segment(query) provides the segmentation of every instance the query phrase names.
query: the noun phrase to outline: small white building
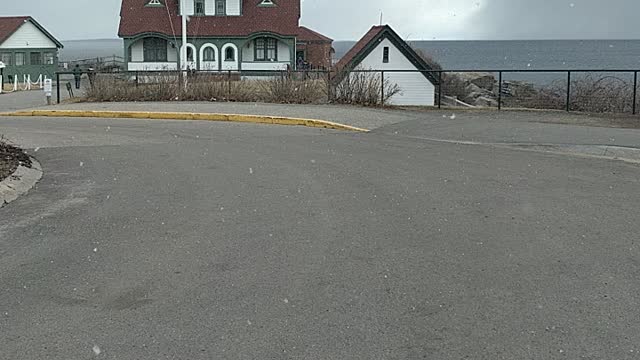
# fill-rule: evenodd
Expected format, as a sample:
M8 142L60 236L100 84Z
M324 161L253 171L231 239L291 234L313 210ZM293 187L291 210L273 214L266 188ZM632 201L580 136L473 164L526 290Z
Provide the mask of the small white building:
M42 76L50 78L54 77L58 67L58 49L64 48L62 44L31 16L19 16L17 17L0 17L0 61L5 65L4 74L5 82L10 82L14 78L18 78L21 82L26 76L30 76L33 81Z
M411 106L435 106L435 90L438 76L428 64L388 25L372 27L365 35L336 65L338 82L354 70L372 70L389 71L384 74L385 82L398 85L400 92L392 97L388 102L390 105Z

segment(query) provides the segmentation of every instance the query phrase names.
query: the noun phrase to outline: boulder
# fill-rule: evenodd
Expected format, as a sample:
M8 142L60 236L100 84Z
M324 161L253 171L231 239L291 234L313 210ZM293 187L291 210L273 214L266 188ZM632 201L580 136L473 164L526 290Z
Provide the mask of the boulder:
M468 73L458 73L456 74L468 84L472 84L482 89L489 91L493 91L496 84L496 80L493 74L489 73L475 72Z
M479 96L472 105L480 107L497 107L498 105L498 101L492 98L487 97L483 96Z

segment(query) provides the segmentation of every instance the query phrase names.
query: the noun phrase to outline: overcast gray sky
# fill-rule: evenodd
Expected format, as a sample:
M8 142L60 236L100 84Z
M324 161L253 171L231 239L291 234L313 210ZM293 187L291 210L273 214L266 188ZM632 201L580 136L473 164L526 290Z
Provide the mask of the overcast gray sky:
M640 28L636 20L640 10L640 1L636 0L392 0L301 0L303 5L303 23L337 40L356 40L372 25L379 23L381 11L385 22L393 26L403 37L413 39L578 39L640 39ZM59 0L1 0L0 15L32 15L61 40L104 38L116 38L119 15L120 0Z

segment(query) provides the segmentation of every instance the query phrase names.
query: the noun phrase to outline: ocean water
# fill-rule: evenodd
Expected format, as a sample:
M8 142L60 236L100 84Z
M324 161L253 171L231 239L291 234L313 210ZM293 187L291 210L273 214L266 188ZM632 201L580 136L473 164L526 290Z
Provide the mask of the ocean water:
M529 69L546 70L589 70L594 69L640 70L640 40L542 40L538 41L412 41L411 45L422 50L442 65L443 69L468 70L525 70ZM566 74L543 73L527 74L507 73L503 75L505 80L521 80L528 81L541 85L559 81L566 81ZM355 42L335 42L336 56L342 56ZM615 76L627 81L632 78L632 74L592 73L591 76ZM584 76L575 73L575 77Z
M124 51L124 47L123 40L119 39L97 39L95 40L72 40L62 41L64 48L60 51L59 56L60 62L87 59L101 57L118 56L123 57Z
M640 40L542 40L540 41L411 41L412 45L422 50L441 64L444 69L495 70L549 69L562 70L589 69L615 69L640 70ZM61 61L112 56L123 56L123 41L118 39L64 41L65 48L60 53ZM504 74L505 80L525 80L540 84L566 80L566 74L511 74ZM337 41L333 43L336 51L336 58L343 56L355 43L354 41ZM631 79L631 74L609 74L627 80ZM606 74L593 74L601 76Z

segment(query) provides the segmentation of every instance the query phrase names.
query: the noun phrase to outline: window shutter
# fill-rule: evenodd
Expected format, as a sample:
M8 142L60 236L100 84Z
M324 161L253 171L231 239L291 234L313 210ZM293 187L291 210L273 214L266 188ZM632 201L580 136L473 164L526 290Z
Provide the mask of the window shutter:
M226 5L227 15L234 16L239 16L241 13L240 4L241 0L226 0Z
M215 0L205 0L205 15L211 16L215 15Z
M185 14L188 16L193 16L195 12L195 1L193 0L184 0L185 8Z

